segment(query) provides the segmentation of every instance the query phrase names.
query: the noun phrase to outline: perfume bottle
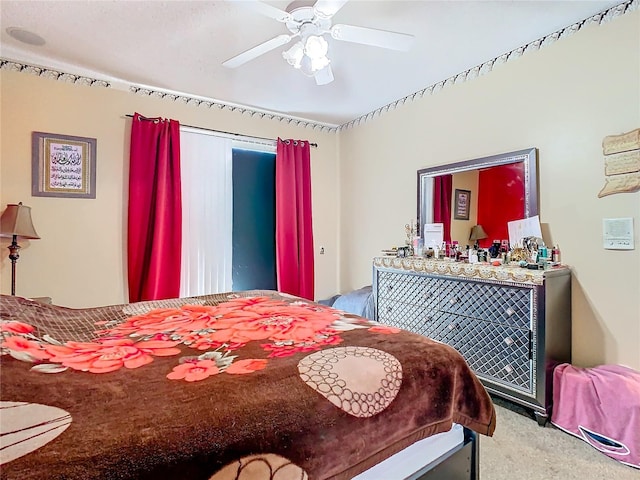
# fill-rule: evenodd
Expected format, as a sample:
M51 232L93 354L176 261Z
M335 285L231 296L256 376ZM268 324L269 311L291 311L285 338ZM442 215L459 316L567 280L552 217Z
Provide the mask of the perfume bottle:
M458 248L458 243L457 241L453 241L449 252L449 256L452 260L456 261L459 253Z
M489 250L489 254L491 258L495 258L499 256L501 247L501 243L500 240L494 240L491 246L488 250Z
M548 258L548 251L547 247L543 244L543 245L539 247L539 253L541 258L546 259Z

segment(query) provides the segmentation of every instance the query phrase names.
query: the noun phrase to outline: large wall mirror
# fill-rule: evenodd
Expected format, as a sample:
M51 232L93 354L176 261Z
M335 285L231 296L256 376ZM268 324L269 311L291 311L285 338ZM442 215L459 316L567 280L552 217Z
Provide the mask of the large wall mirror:
M462 247L476 243L476 239L470 238L473 227L480 225L482 229L475 228L474 232L481 231L485 233L477 241L480 247L489 247L494 240L509 240L507 222L531 217L538 214L537 153L535 148L528 149L418 170L418 218L421 236L424 235L424 224L440 223L444 224L444 240L449 243L455 241Z

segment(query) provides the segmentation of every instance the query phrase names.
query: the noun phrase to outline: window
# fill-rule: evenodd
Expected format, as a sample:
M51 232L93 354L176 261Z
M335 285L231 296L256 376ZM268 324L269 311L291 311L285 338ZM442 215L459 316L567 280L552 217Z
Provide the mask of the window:
M182 297L251 289L276 289L275 264L275 146L262 147L254 143L225 138L206 130L181 126L181 167L183 211L181 289L180 293Z
M269 289L276 290L275 235L275 153L265 152L233 148L233 181L232 286L232 290Z

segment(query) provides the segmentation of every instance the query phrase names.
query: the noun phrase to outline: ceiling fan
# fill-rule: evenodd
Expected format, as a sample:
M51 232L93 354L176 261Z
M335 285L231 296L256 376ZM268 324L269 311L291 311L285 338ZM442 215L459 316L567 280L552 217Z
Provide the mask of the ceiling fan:
M290 33L279 35L237 55L225 61L222 65L229 68L235 68L270 51L287 44L295 38L300 38L292 47L282 53L285 60L295 68L310 76L314 77L318 85L328 84L334 80L328 55L328 45L325 35L337 40L374 46L406 52L411 46L414 39L413 35L351 25L339 24L332 25L332 18L348 0L318 0L311 6L310 2L298 1L291 3L285 11L258 0L242 0L237 3L285 24Z

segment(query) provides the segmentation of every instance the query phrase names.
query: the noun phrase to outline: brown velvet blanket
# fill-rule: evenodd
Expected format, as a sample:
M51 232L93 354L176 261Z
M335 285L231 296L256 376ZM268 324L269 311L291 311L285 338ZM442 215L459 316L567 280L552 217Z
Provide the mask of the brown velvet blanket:
M486 435L492 435L496 416L489 396L456 350L418 335L388 327L308 301L270 291L251 291L86 309L73 309L41 304L19 297L2 296L0 308L1 386L1 478L6 480L51 479L204 479L221 480L348 479L421 438L450 429L453 421Z

